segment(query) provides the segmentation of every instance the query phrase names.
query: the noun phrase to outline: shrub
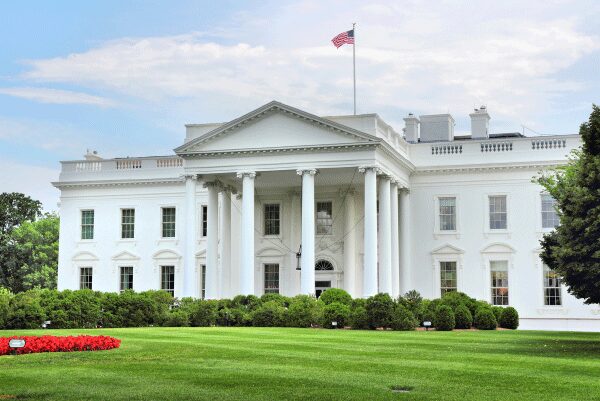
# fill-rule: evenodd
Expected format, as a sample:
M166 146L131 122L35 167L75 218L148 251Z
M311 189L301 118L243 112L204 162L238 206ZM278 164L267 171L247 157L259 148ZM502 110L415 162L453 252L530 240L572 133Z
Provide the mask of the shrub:
M257 297L253 295L239 295L234 297L232 301L232 307L244 306L247 311L252 311L256 309L262 305L262 301Z
M477 311L474 318L474 323L475 327L481 330L495 330L497 326L497 322L494 314L491 308L487 307L480 307Z
M359 304L359 305L352 308L351 309L349 317L349 325L354 329L370 329L370 321L369 316L365 307Z
M30 290L30 291L19 293L10 299L8 313L6 317L6 327L10 329L32 329L39 328L46 317L39 301L39 292L35 290Z
M437 308L441 305L441 299L427 300L423 300L422 310L421 325L422 325L424 321L434 322Z
M519 318L518 313L514 307L508 307L503 309L499 322L499 326L503 328L512 329L517 329L519 325Z
M318 300L322 302L326 305L328 305L336 302L342 304L349 306L352 302L352 298L349 293L342 289L336 288L330 288L322 292Z
M456 291L451 291L444 294L441 299L441 304L447 305L451 307L455 314L457 309L461 304L467 307L471 313L472 316L477 309L477 301L464 293Z
M163 326L168 327L186 327L190 325L189 319L189 315L186 311L177 309L172 311L166 315L166 318L163 323Z
M500 306L491 306L491 308L494 314L496 321L499 322L501 317L502 311L503 313L504 308Z
M414 330L418 326L419 322L408 308L402 305L397 304L394 309L390 324L390 326L393 330L406 331Z
M314 297L307 295L298 295L290 299L290 303L285 315L285 322L287 327L311 327L312 325L317 323L318 317L318 308L316 299Z
M251 321L253 326L262 327L279 327L283 325L284 320L285 308L275 301L270 301L263 304L251 313Z
M386 293L380 293L368 298L366 302L366 308L369 319L369 326L372 330L378 327L389 327L393 313L394 303L391 297Z
M453 312L451 308L447 305L440 305L435 312L433 324L438 331L450 331L454 329L455 325L455 317Z
M338 302L334 302L326 305L322 308L320 319L321 326L324 328L335 328L337 327L342 328L346 326L349 321L350 313L350 308L345 304ZM336 326L332 326L332 322L336 322L338 324Z
M194 300L188 304L182 304L179 309L186 311L189 315L190 325L194 327L206 327L215 325L217 318L217 309L218 303L214 300Z
M473 319L470 310L464 305L459 305L455 311L455 328L460 329L468 329L472 327Z
M13 297L12 293L7 289L3 287L0 287L0 329L5 327L6 323L6 318L8 314L9 310L10 299Z
M424 310L423 307L423 299L419 293L419 292L415 290L411 290L406 293L403 297L398 298L397 303L407 308L420 323L422 320Z
M272 301L276 302L282 306L287 307L289 304L290 300L289 298L277 293L266 293L268 294L263 294L260 298L261 303L271 302Z

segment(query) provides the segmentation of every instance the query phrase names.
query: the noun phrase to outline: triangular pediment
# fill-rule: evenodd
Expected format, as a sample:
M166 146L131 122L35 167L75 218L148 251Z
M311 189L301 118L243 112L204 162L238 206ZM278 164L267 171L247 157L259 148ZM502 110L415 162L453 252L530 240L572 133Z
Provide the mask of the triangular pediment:
M464 253L464 250L449 244L445 244L445 245L438 247L431 251L433 255L454 254L460 254Z
M175 149L176 153L181 155L208 152L228 152L254 150L284 149L354 145L374 143L380 143L380 139L363 132L317 116L278 102L273 101L241 117L219 127Z
M140 257L130 252L126 251L122 251L112 257L113 260L122 261L131 261L140 259Z

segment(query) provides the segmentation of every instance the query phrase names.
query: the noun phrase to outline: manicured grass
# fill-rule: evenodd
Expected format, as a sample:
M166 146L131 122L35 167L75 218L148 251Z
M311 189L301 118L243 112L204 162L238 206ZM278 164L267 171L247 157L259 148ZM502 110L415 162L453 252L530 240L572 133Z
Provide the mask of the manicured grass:
M103 334L122 338L122 348L111 351L0 356L0 398L55 400L302 400L466 400L588 400L600 396L600 335L591 333L564 333L507 331L485 332L398 332L297 329L235 328L138 328L126 329L27 331L0 331L0 336L19 334ZM392 393L391 386L412 387L410 393Z

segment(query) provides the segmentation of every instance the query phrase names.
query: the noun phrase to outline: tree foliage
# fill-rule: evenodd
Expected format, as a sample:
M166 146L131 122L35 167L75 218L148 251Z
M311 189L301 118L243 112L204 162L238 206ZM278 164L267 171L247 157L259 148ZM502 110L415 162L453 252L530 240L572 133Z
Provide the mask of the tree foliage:
M541 254L542 260L562 277L563 283L567 285L570 293L588 303L600 303L600 108L595 105L588 121L580 126L580 133L583 143L582 149L571 154L568 164L541 175L537 180L557 201L557 212L560 218L560 225L553 231L545 235L541 243L543 250Z

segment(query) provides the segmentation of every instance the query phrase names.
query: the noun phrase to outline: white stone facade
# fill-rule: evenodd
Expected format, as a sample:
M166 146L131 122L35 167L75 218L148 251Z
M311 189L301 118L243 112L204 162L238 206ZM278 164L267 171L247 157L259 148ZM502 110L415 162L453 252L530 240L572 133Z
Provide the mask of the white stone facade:
M472 114L473 137L455 138L450 114L406 118L405 138L375 115L319 117L274 101L227 124L187 125L186 140L172 156L108 159L88 154L85 160L63 162L59 181L53 184L61 190L60 216L59 289L77 289L88 286L101 291L169 289L177 296L217 298L277 291L283 295L315 294L330 286L343 288L357 298L385 291L396 296L414 288L427 298L439 297L443 290L457 290L476 298L514 306L521 315L521 328L600 330L600 307L582 304L546 274L539 258L541 235L551 229L553 215L541 188L531 180L540 170L565 163L569 152L581 145L578 135L530 138L516 134L490 135L488 111L483 108ZM301 258L296 254L302 245Z

